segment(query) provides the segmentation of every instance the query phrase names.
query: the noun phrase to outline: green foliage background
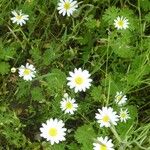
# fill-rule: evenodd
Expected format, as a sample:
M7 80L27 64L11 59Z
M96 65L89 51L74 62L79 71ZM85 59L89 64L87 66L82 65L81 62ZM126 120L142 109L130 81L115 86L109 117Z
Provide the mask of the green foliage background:
M93 141L97 136L108 135L113 139L116 149L135 150L150 150L150 103L149 101L150 97L149 93L150 89L150 35L150 0L95 0L91 1L87 0L79 1L79 7L72 17L64 17L58 14L57 7L58 0L0 0L0 96L0 149L9 150L13 149L36 150L66 150L75 150L79 149L84 150L91 150ZM117 110L118 109L114 102L114 97L117 91L122 91L127 95L128 99L127 107L129 110L131 118L127 123L119 123L116 130L124 143L121 146L111 131L104 128L100 129L95 119L95 114L99 108L105 105L112 106ZM67 134L66 141L53 146L39 137L41 124L50 118L58 118L65 121L66 128L71 129L71 132ZM68 72L80 67L89 71L93 80L91 88L84 93L75 94L66 84L66 79ZM37 76L32 82L27 82L18 77L17 73L13 74L9 71L13 67L19 67L27 62L33 63L36 68ZM76 99L80 107L74 116L64 115L60 108L60 102L63 96L64 92L67 92ZM21 27L11 23L11 10L20 10L29 15L29 20L25 26ZM113 23L117 16L123 16L129 19L129 29L123 30L115 30Z

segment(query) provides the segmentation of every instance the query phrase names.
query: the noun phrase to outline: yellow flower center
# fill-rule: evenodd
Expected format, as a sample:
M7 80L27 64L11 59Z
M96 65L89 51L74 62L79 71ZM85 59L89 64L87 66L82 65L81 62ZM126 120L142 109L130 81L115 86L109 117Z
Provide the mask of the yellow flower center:
M118 25L122 27L124 24L124 23L121 19L119 22L118 20Z
M84 80L81 76L77 76L75 79L75 83L79 85L83 84Z
M126 118L126 114L124 113L122 113L121 116L121 118Z
M68 102L66 104L66 108L68 109L72 109L73 106L72 103Z
M32 72L31 71L30 69L25 69L23 73L25 74L23 75L28 75Z
M55 128L50 128L48 133L49 133L50 136L55 137L57 134L57 129Z
M107 150L107 149L106 145L101 145L100 148L100 150Z
M117 98L118 102L119 101L122 99L122 95L118 95Z
M108 115L106 115L102 118L103 122L109 122L109 120L110 120Z
M19 21L20 19L21 21L22 17L21 15L17 15L16 17Z
M64 7L66 10L70 9L70 7L71 7L69 2L65 2Z

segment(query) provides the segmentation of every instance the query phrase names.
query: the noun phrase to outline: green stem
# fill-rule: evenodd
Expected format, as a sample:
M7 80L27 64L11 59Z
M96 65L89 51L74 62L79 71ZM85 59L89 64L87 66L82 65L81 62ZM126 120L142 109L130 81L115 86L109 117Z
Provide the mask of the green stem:
M40 76L38 76L34 79L32 81L43 79L43 78L53 76L58 74L56 73L48 73Z
M90 124L91 123L85 116L78 112L78 114L82 116L82 118Z
M7 25L7 27L16 40L19 42L23 50L24 50L24 47L22 43L17 36L13 30Z
M118 141L119 145L118 143L119 147L119 149L117 150L125 150L128 144L129 143L127 143L123 141L122 140L118 134L114 126L112 124L110 128L112 132Z
M110 128L112 132L116 138L118 140L119 144L123 142L122 141L115 128L112 124Z
M150 148L147 148L140 145L138 141L133 141L133 143L134 143L142 150L150 150Z
M124 1L120 0L121 9L123 6L123 2Z
M89 7L89 9L85 14L83 18L80 22L81 23L79 23L75 26L73 26L73 30L72 33L75 37L77 35L79 31L77 30L80 29L81 25L85 20L85 19L88 15L94 8L94 6L90 4L85 4L87 5L83 5L80 9L82 8L82 9L86 7Z
M141 13L140 4L140 0L138 0L138 9L139 17L140 31L140 37L141 41L140 39L141 45L142 47L142 38L143 34L142 21Z
M107 96L106 102L106 106L108 106L109 102L110 92L110 88L111 80L109 76L109 83Z
M107 74L108 74L108 58L109 56L108 57L109 47L110 47L110 36L109 36L109 33L108 33L108 43L107 43L107 50L106 51L107 51L107 54L106 54L107 56L106 56L107 58L106 58L106 69L105 69L105 78L106 78L105 80L105 92L106 92L107 82L106 80L107 79ZM108 105L108 102L109 102L109 95L107 95L106 106ZM108 89L108 94L109 94L110 91L109 91L109 89ZM108 32L109 32L109 31ZM110 83L109 84L110 84ZM110 85L109 85L110 86ZM110 87L109 88L110 88Z

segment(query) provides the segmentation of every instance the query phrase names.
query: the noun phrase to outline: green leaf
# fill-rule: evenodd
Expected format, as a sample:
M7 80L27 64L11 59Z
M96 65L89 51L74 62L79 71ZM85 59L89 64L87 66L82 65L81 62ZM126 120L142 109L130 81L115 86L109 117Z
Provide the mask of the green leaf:
M50 73L48 77L46 77L47 86L50 91L54 93L56 92L60 92L61 89L62 91L66 83L66 75L62 72L60 71L62 70L54 69L53 69L51 73Z
M9 73L10 71L10 67L9 63L5 62L0 62L0 74L4 75Z
M40 87L36 87L31 90L32 99L35 101L39 101L43 99L44 98L42 93L42 89Z
M145 17L145 22L146 20L149 24L150 23L150 12L146 14Z
M40 146L38 142L31 142L33 143L29 143L28 148L26 145L26 150L32 150L30 149L35 150L39 150L41 146L41 144ZM46 149L45 148L45 150L46 150Z
M51 145L50 142L42 142L42 146L44 150L65 150L65 145L66 144L62 143Z
M75 150L79 149L79 144L74 143L70 143L72 144L67 145L67 148L70 150Z
M110 7L105 11L105 12L103 16L103 20L110 25L113 25L114 19L118 16L119 10L119 9L114 6Z
M61 143L62 144L56 144L53 146L53 150L65 150L65 144Z
M45 65L49 65L50 64L56 59L62 55L55 50L57 49L50 48L52 49L48 49L44 52L43 57L43 64Z
M12 48L0 48L0 59L7 61L11 59L15 59L13 57L16 53L16 51Z
M102 87L100 86L96 87L92 87L94 88L92 89L90 95L91 93L92 98L96 101L100 102L101 101L102 91Z
M95 18L94 20L92 15L90 16L89 16L86 18L84 19L86 20L85 24L86 28L91 29L96 29L98 26L100 22L98 22Z
M92 143L93 145L93 141L96 137L96 135L92 125L91 125L86 124L78 128L76 132L75 131L75 136L74 136L75 138L78 142L79 143L83 145L83 148L82 149L88 148L88 150L92 150L93 146Z
M132 58L134 56L135 52L134 53L134 48L127 43L127 42L122 39L118 39L114 41L112 45L112 50L113 48L114 53L120 57L125 58Z
M140 1L141 5L141 8L145 10L146 11L150 10L150 1L148 0L142 0Z
M24 146L26 142L26 138L22 132L21 131L23 125L21 123L19 119L15 113L16 112L11 111L10 108L9 109L6 105L6 111L7 109L6 113L5 111L2 112L1 110L0 117L1 123L0 125L1 133L0 137L1 141L5 140L7 141L7 145L15 145L16 149L17 149Z
M24 99L22 98L25 98L29 96L30 92L30 90L31 82L27 82L22 80L23 81L18 82L18 90L17 99L20 101Z
M30 50L30 53L35 63L39 64L40 63L41 63L42 56L40 55L42 55L41 51L37 48L34 48Z

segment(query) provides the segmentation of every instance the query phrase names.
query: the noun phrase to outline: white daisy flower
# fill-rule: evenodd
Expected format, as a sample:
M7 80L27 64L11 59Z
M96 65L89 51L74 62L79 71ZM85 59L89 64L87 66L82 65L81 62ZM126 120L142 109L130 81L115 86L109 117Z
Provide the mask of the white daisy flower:
M66 94L65 96L60 103L61 104L61 108L63 112L64 110L65 114L67 113L74 114L74 111L76 111L78 106L75 102L76 102L75 99L71 99L71 97L67 96L66 98Z
M129 109L123 110L121 108L119 116L121 122L125 122L130 118L128 110Z
M87 88L88 90L91 85L92 79L89 78L90 76L89 72L87 70L83 70L83 72L81 68L77 69L75 67L74 72L69 72L69 73L71 77L67 77L67 81L68 80L70 81L66 84L72 89L74 88L76 94L78 91L83 91L84 91L84 93Z
M64 17L67 13L67 17L68 16L72 15L74 11L75 11L78 6L77 1L71 0L60 0L60 2L58 4L58 8L57 9L59 10L59 14L62 14Z
M20 65L22 66L18 69L19 71L19 75L21 78L22 76L24 80L29 81L30 80L31 82L32 78L36 77L35 76L35 72L36 73L34 66L29 64L30 63L26 63L26 66Z
M122 105L126 103L127 99L126 95L124 95L122 91L120 92L116 92L115 101L118 105Z
M109 127L112 125L110 124L117 125L117 123L115 123L119 120L118 117L119 117L115 111L112 111L114 110L110 107L106 108L108 107L102 107L102 111L101 109L98 109L99 113L96 113L96 117L95 117L98 121L99 124L100 122L100 127L106 126L104 127Z
M128 23L129 25L128 19L126 19L126 18L122 16L120 18L118 15L117 19L114 20L114 24L115 28L119 29L117 30L121 29L125 29L129 28Z
M29 15L27 15L23 14L21 10L19 12L18 10L18 14L15 10L11 12L13 13L12 14L15 16L11 18L11 19L13 23L17 23L17 25L23 26L21 25L26 24L26 22L29 18Z
M65 127L64 129L64 124L62 120L54 119L50 118L52 119L47 120L46 123L43 123L41 128L40 129L41 133L40 136L44 138L48 141L50 141L51 145L55 144L53 143L57 143L57 145L60 141L64 141L65 139L65 137L67 129Z
M104 139L103 137L98 137L95 144L94 142L93 145L94 147L93 150L114 150L113 146L114 148L114 144L112 143L112 139L108 139L107 135Z

